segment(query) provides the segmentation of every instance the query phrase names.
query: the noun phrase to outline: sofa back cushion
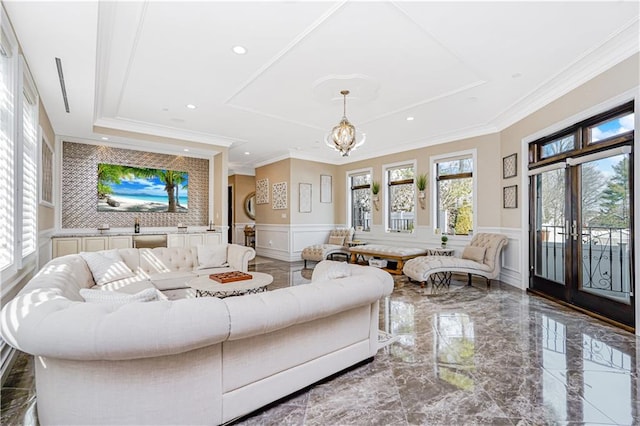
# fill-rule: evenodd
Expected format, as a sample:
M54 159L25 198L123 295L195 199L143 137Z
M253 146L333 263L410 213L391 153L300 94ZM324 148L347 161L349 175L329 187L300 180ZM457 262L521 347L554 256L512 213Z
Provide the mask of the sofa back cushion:
M334 237L343 238L343 244L339 244L341 245L345 244L344 243L352 241L354 233L354 229L353 228L350 228L346 229L335 229L330 232L329 237L329 238ZM331 242L328 243L331 244Z
M197 256L198 264L195 269L215 268L227 266L227 244L219 244L217 245L197 245Z
M197 251L195 247L183 248L178 247L170 248L161 247L163 248L143 249L139 249L140 265L140 269L149 275L167 272L178 271L192 271L198 264L197 255Z
M507 238L505 235L493 233L479 233L474 236L470 244L471 246L484 247L486 250L484 257L484 264L488 265L493 271L497 267L499 267L499 256L502 249L507 243Z
M108 250L97 252L81 252L80 255L86 262L93 276L94 280L97 285L103 285L115 281L135 276L134 272L128 267L119 254L117 250Z

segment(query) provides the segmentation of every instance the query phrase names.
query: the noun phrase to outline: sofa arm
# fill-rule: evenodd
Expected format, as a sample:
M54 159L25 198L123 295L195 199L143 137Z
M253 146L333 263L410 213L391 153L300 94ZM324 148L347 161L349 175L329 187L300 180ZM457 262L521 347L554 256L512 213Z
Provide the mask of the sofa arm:
M236 244L228 244L227 253L227 261L230 267L236 270L244 272L248 272L248 262L254 258L256 254L253 248Z
M59 290L37 289L16 297L3 308L1 314L1 334L4 340L12 346L31 355L73 360L120 360L144 358L176 354L222 342L227 339L229 332L229 315L225 304L221 299L209 297L171 301L139 302L124 304L108 304L72 301L62 296Z

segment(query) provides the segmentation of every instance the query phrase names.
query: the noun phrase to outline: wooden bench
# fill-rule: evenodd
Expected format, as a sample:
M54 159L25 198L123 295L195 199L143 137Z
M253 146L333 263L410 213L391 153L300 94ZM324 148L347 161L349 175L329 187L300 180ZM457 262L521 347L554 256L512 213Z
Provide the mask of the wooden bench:
M358 258L361 258L364 262L364 257L366 256L389 260L396 262L396 268L391 268L387 267L383 269L393 274L401 275L405 261L417 257L426 255L426 249L414 248L408 248L380 245L362 245L349 248L350 256L350 263L358 263Z

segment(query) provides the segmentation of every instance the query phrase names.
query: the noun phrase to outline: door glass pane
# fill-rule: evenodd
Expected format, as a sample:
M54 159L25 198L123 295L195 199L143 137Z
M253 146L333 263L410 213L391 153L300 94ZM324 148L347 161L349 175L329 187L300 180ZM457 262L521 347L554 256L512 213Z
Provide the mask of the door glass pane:
M581 183L582 227L581 233L582 239L580 246L582 263L580 286L581 290L626 303L630 301L630 268L631 262L630 237L629 155L619 155L586 163L580 166Z
M558 169L542 173L536 176L536 208L535 275L561 284L565 283L565 271L564 267L565 251L565 237L564 233L565 215L565 169Z

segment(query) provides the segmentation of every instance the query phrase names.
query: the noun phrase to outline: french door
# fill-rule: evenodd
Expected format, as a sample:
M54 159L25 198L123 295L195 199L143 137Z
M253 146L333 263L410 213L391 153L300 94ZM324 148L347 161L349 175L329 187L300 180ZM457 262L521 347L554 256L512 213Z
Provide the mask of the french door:
M585 141L591 128L587 126L541 143L531 157L541 159L542 166L530 168L529 214L530 244L530 288L631 327L635 324L635 311L633 272L633 189L632 136L621 143L611 143L601 149L589 149ZM550 144L556 151L545 159L544 151Z

